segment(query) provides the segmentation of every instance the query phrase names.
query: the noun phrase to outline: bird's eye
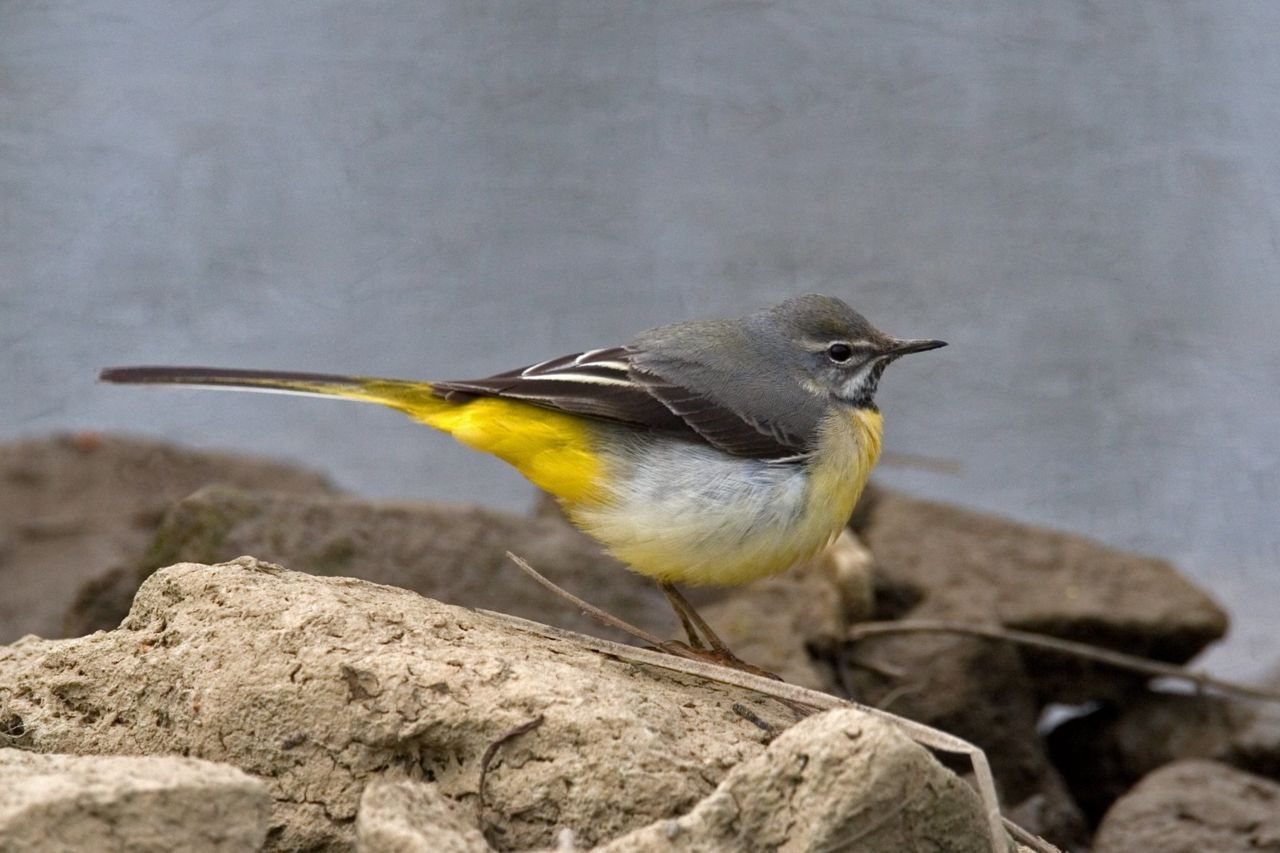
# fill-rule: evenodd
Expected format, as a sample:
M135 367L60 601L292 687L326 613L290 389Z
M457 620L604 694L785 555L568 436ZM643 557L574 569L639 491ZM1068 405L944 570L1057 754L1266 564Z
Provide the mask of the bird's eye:
M832 361L840 363L847 362L853 355L853 349L848 344L836 342L829 345L825 352Z

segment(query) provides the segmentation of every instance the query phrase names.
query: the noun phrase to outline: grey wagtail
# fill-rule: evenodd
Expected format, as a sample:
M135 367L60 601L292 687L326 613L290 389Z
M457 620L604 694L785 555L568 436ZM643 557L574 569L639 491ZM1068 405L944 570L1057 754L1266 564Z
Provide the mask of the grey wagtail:
M944 346L939 340L902 340L885 335L840 299L806 294L740 318L672 324L641 332L629 344L568 355L478 380L427 382L316 374L185 367L128 367L103 370L102 381L212 386L334 397L383 404L505 461L560 502L568 518L633 570L659 581L687 629L687 614L705 626L671 584L735 585L781 571L827 547L844 527L880 453L882 419L873 399L883 370L898 357ZM704 627L717 650L724 646Z

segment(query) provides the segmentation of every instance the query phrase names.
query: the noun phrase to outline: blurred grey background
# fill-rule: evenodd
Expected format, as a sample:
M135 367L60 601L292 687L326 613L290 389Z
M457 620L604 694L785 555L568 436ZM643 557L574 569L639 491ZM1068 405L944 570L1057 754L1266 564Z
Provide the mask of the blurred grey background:
M807 290L841 295L894 335L948 338L952 347L895 365L882 386L888 449L960 460L960 475L884 468L881 481L924 495L1010 515L1170 559L1211 589L1234 613L1233 635L1207 662L1224 675L1252 675L1280 661L1280 524L1280 223L1280 4L1269 2L1096 3L983 0L794 3L412 0L379 3L113 2L0 3L0 439L67 429L117 430L301 460L360 493L527 507L533 493L512 471L386 411L317 400L96 386L103 365L175 362L457 379L621 340L650 324L746 311Z

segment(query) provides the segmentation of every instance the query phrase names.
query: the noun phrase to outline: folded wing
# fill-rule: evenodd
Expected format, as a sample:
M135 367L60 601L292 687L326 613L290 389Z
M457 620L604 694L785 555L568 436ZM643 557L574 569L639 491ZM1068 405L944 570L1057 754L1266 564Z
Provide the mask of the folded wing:
M806 449L799 439L762 426L708 395L682 386L677 380L637 367L628 347L618 347L573 354L477 380L432 382L435 393L453 401L468 396L490 396L521 400L534 405L616 422L664 434L701 440L731 455L765 459L784 459L803 454Z

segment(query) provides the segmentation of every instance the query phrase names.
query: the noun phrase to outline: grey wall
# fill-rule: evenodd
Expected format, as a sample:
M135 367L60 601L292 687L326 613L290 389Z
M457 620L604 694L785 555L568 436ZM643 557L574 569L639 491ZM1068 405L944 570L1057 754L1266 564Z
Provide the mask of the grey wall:
M917 493L1011 514L1171 558L1216 591L1238 618L1234 640L1210 661L1228 674L1252 673L1277 661L1280 465L1280 226L1280 6L1272 2L1028 3L1023 0L749 3L677 0L381 3L113 2L0 4L0 438L71 428L131 431L309 461L359 492L525 506L531 492L512 472L384 411L311 400L95 386L99 366L126 363L201 363L429 377L473 376L625 337L659 321L733 313L812 289L844 296L893 334L946 337L954 346L892 368L882 391L890 448L963 460L960 476L886 469L883 479Z

